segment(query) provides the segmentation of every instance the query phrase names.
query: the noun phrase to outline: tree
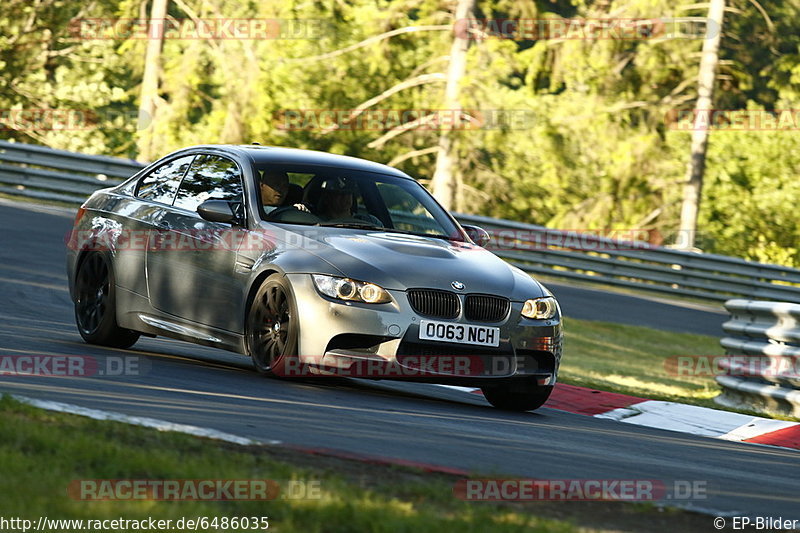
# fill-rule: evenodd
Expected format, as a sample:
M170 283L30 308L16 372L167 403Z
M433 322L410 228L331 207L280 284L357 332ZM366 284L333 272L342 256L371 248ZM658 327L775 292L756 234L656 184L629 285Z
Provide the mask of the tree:
M150 161L154 158L153 147L153 123L156 118L159 81L159 74L161 67L161 54L164 35L168 4L168 0L152 0L150 19L148 25L149 30L144 61L144 72L140 92L140 115L142 119L139 131L138 146L140 160Z
M698 214L701 196L710 124L706 127L695 127L692 134L690 158L687 173L687 180L684 186L680 228L682 233L681 245L689 250L695 246ZM725 5L725 0L710 0L708 15L708 30L703 44L698 79L698 95L696 110L698 114L710 113L712 109L712 98L718 59Z
M391 164L432 187L441 153L450 154L452 209L563 228L596 230L633 229L660 232L669 244L681 226L682 190L687 178L686 155L692 146L691 133L670 127L665 116L698 108L699 42L691 38L665 38L656 34L639 39L596 37L570 39L478 37L464 53L463 71L448 86L459 0L418 0L410 10L408 0L350 0L346 2L242 2L238 0L169 0L166 19L277 19L287 23L288 39L165 39L160 47L159 68L144 60L150 40L131 38L78 38L72 29L77 19L147 18L154 0L36 0L7 0L0 4L0 67L0 109L86 110L99 120L71 130L25 128L7 120L2 137L88 153L145 158L137 149L134 119L143 94L156 72L156 119L148 132L155 157L192 144L257 142L341 153ZM703 208L698 213L698 245L707 251L800 265L800 225L796 213L800 142L794 132L718 132L708 145L702 186ZM719 109L800 109L800 6L795 1L728 0L713 98ZM648 19L706 15L707 6L686 0L480 0L473 7L475 19L641 20L646 31ZM295 110L350 110L352 120L371 111L408 109L422 111L419 121L378 130L348 127L282 128L282 111ZM503 111L522 120L443 131L425 111L461 107L464 117ZM292 33L292 24L319 21L299 37ZM449 142L449 150L440 150L443 135Z
M472 37L469 33L468 27L475 5L475 0L459 0L455 13L454 27L464 31L454 31L453 43L450 52L444 101L444 109L455 116L459 116L462 108L459 97L461 84L465 74L467 62L467 51ZM431 183L432 192L445 209L451 210L457 195L458 189L454 172L458 172L457 156L450 133L447 129L443 129L439 135L436 168Z

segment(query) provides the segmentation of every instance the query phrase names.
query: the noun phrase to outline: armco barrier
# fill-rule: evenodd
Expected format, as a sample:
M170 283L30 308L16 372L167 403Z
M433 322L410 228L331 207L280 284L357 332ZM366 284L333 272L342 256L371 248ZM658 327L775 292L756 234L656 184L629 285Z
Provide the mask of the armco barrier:
M88 155L40 146L0 141L0 192L33 198L79 204L97 189L111 186L129 177L141 168L143 164L132 160Z
M731 318L722 325L726 335L721 341L727 355L744 357L732 357L723 366L727 374L716 377L724 392L714 400L721 404L779 413L800 417L800 343L800 304L734 299L726 302L725 306Z
M471 215L455 214L460 223L481 226L491 233L494 239L487 247L501 257L529 273L655 291L666 294L688 296L719 302L734 298L758 299L800 303L800 270L776 265L758 263L720 255L695 253L651 246L644 242L623 240L564 231L511 221ZM117 183L142 168L142 164L132 160L81 154L39 146L0 141L0 192L33 198L79 204L94 190Z
M571 232L499 219L469 215L456 215L461 223L481 226L492 233L494 240L486 247L526 272L619 286L652 290L663 293L695 297L722 302L734 297L800 302L800 270L771 264L764 264L726 256L690 252L652 246L644 242L617 240L595 235L583 235L578 238Z

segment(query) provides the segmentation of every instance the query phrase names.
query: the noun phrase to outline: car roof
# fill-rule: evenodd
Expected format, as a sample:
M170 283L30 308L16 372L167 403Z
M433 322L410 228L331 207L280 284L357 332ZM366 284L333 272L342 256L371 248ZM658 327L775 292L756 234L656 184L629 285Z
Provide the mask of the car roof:
M247 158L256 164L298 164L338 167L380 173L408 179L414 179L398 169L389 166L359 158L311 150L270 146L252 145L216 145L211 144L188 147L183 150L206 150L220 152Z

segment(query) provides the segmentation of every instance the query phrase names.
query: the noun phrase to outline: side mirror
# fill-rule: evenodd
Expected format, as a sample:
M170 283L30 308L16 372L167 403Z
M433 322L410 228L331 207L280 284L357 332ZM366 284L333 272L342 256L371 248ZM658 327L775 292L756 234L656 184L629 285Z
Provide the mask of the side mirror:
M234 222L236 220L236 216L231 206L228 201L219 199L211 199L207 200L197 207L197 213L204 219L211 222L230 223Z
M479 246L484 247L489 243L491 238L488 232L482 228L477 226L467 225L462 225L463 229L464 229L468 236L473 242Z

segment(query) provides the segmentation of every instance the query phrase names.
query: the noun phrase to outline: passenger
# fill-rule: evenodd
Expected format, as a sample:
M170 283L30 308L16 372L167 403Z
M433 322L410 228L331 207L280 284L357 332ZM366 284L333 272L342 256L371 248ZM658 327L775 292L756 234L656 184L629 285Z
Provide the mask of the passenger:
M317 207L316 214L325 220L346 219L353 218L353 212L355 195L358 194L358 189L355 183L344 177L339 177L326 180L321 184L320 195Z

